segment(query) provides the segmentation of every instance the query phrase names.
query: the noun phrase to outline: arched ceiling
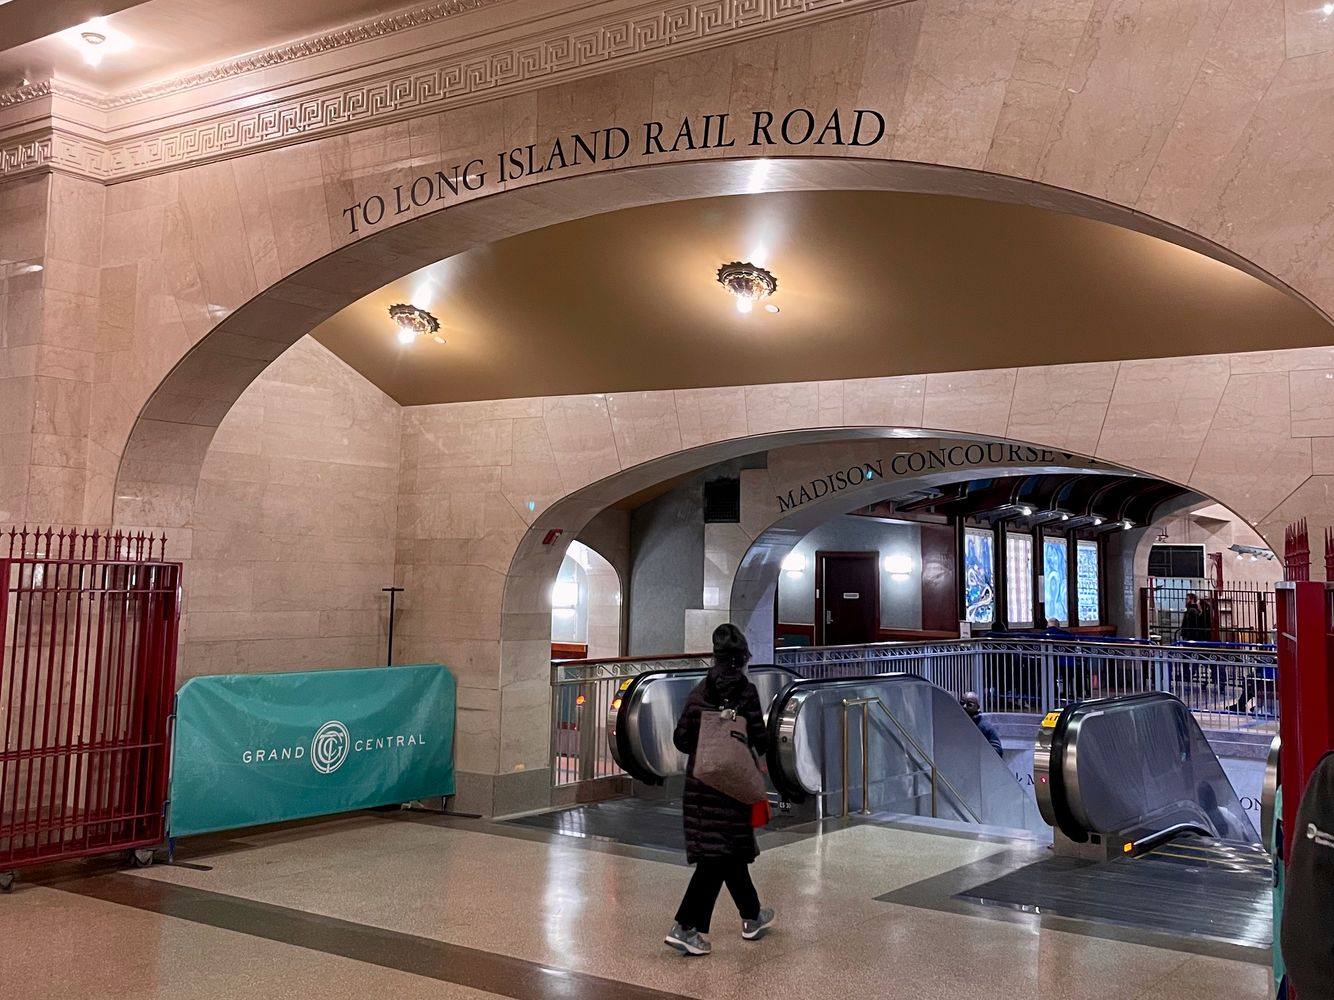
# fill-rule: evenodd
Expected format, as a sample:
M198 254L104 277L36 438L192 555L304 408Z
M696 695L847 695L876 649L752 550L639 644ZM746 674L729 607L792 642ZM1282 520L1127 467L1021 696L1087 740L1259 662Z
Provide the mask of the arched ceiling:
M1304 303L1217 260L1118 226L1026 206L939 195L840 191L744 195L660 204L603 214L523 234L438 262L381 288L337 313L314 331L315 337L404 405L479 399L765 383L1264 350L1334 343L1329 323ZM739 258L767 266L778 276L777 313L739 314L714 276L719 265ZM397 301L421 305L440 319L444 345L425 337L401 346L386 310Z
M1117 530L1121 526L1141 527L1155 520L1163 506L1191 495L1203 503L1203 498L1180 486L1147 476L1072 472L1065 474L1044 474L961 479L956 482L871 504L850 512L861 516L888 517L925 513L960 516L989 522L1008 521L1025 528L1039 523L1059 529L1080 529L1093 532Z

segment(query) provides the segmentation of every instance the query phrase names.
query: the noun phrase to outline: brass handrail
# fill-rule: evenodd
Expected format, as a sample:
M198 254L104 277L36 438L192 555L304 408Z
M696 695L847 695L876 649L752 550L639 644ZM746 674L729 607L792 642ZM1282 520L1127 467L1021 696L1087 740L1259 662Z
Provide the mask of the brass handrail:
M979 814L973 810L955 786L945 776L941 775L934 759L902 724L880 697L872 697L842 700L843 717L842 722L843 773L842 788L842 816L848 816L849 798L848 764L849 760L848 723L849 709L861 706L862 803L861 815L869 815L869 772L868 705L876 704L902 736L923 759L929 768L931 792L931 817L937 818L937 783L942 783L955 798L959 806L979 825L983 822Z

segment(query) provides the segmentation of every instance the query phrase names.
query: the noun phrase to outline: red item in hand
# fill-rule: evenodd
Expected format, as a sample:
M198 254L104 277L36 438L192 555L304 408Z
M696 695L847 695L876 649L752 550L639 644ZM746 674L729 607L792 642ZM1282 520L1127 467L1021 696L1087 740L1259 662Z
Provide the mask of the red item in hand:
M765 826L769 823L771 816L771 807L767 798L753 804L752 809L751 822L753 827L758 829Z

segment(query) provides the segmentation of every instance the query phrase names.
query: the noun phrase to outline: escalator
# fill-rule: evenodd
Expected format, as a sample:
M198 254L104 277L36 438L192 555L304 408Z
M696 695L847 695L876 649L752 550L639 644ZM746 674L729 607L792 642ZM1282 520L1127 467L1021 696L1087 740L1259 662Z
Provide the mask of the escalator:
M1266 955L1271 936L1272 862L1221 765L1188 707L1169 694L1150 693L1078 703L1044 718L1035 750L1034 777L1040 811L1055 830L1053 855L957 894L959 899L1169 935L1177 939L1203 939L1237 950L1228 954L1253 960Z
M856 813L867 816L905 815L987 826L1023 834L1045 832L1034 802L952 695L913 675L891 674L839 679L804 680L782 667L752 666L747 670L765 710L770 737L769 778L785 817L815 819ZM704 670L651 670L629 680L612 706L607 721L608 744L618 765L632 777L648 785L661 785L684 772L685 759L672 743L673 730L690 692L705 674Z
M819 817L851 814L918 816L1019 831L1036 831L1041 826L1034 802L951 694L912 674L886 674L853 678L793 681L778 697L770 711L769 771L774 787L785 802L812 802Z
M1224 845L1256 846L1261 841L1222 766L1190 710L1178 699L1162 692L1152 693L1083 702L1047 716L1040 730L1035 751L1034 774L1038 805L1044 820L1057 831L1057 851L1092 857L1142 854L1186 835Z
M684 774L687 759L673 745L673 732L690 693L705 676L705 669L647 670L628 681L610 706L607 721L607 737L610 751L617 765L634 779L649 785L661 785L669 779ZM798 676L785 667L752 665L746 670L750 680L756 686L762 708L767 710L777 695Z

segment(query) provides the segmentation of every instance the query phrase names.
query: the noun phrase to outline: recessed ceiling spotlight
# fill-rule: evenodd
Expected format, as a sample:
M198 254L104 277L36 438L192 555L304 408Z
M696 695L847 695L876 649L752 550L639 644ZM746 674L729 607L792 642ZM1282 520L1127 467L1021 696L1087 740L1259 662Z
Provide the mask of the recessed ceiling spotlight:
M444 339L437 335L440 328L439 321L428 312L415 306L407 304L396 304L389 307L389 314L398 326L397 338L400 343L406 345L413 343L419 336L432 335L437 343L444 343Z
M780 312L780 307L773 303L769 303L764 306L764 310L772 314L776 314Z
M106 35L97 31L83 31L80 36L84 42L95 47L101 45L107 41Z
M717 281L736 297L737 311L744 314L751 312L756 301L775 293L777 286L777 281L773 274L766 269L747 262L733 262L721 266L717 273Z

